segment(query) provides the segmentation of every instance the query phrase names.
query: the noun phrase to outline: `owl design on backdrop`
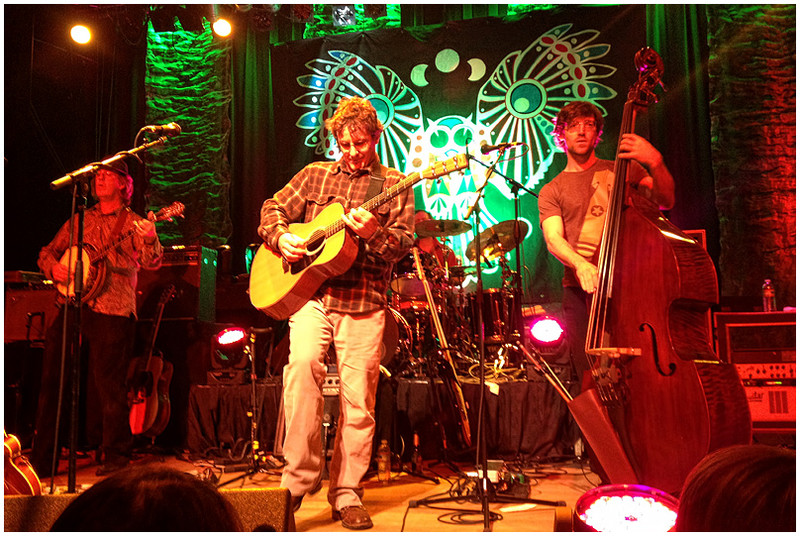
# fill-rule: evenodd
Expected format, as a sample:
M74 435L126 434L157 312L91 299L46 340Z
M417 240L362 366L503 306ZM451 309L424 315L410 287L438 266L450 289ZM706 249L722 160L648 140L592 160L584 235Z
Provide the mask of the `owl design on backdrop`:
M409 84L388 67L372 65L356 54L338 50L328 51L328 58L318 58L306 63L309 73L298 78L298 84L307 91L293 102L305 110L295 124L307 133L304 141L318 155L334 161L341 156L334 139L324 126L324 121L331 116L342 97L357 96L369 99L386 129L377 149L382 162L407 174L424 170L438 161L446 160L472 147L469 169L436 179L418 182L414 187L417 201L435 219L461 219L476 199L478 189L486 182L486 171L497 155L482 155L478 149L482 142L491 145L514 142L524 142L527 150L506 152L495 168L499 174L513 178L532 191L543 178L557 150L552 137L554 117L564 105L574 100L590 100L606 115L602 101L613 99L618 93L602 82L616 72L616 67L599 63L610 50L610 45L596 42L600 32L596 30L571 31L571 23L552 28L533 40L527 48L508 53L489 74L483 59L474 58L465 60L472 70L468 80L477 86L474 112L468 117L453 115L436 118L426 116L419 98L411 86L425 87L425 72L432 67L422 63L412 68ZM437 52L434 67L443 73L452 72L463 60L453 48ZM512 201L513 193L505 179L490 179L485 189ZM498 223L501 214L486 204L481 200L481 230ZM463 259L474 232L453 237L450 247ZM526 221L529 234L539 223Z

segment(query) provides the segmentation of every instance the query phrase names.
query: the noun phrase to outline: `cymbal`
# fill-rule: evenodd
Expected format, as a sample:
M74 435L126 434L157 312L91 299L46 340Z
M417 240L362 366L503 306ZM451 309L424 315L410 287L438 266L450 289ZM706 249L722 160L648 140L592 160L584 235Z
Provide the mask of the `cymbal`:
M508 220L497 224L484 230L480 235L480 241L483 253L482 256L488 260L492 260L502 256L516 247L524 238L528 230L527 222L514 220ZM469 245L466 252L467 258L473 261L475 260L476 239L474 239ZM518 224L518 233L515 238L515 224Z
M425 220L415 224L415 228L416 234L420 237L434 237L453 236L462 234L470 229L470 225L465 222L458 220Z

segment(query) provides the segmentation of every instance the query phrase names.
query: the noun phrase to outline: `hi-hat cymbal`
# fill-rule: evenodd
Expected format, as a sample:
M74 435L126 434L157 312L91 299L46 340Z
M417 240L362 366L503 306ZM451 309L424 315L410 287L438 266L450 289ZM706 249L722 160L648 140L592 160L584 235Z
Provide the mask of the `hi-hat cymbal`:
M481 232L480 239L483 257L490 261L504 255L519 245L526 235L528 230L528 226L526 222L517 220L508 220L497 224ZM474 239L469 245L466 252L467 258L473 261L475 260L476 240Z
M460 235L469 230L470 225L465 222L458 220L425 220L415 224L415 228L416 234L420 237L439 237Z

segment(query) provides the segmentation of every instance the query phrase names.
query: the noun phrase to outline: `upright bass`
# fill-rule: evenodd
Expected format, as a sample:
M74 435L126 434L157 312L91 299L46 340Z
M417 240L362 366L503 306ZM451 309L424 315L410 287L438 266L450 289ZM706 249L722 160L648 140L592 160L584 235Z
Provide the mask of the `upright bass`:
M751 438L749 407L734 365L721 363L711 347L707 313L718 298L717 276L711 258L699 244L668 221L655 205L626 183L628 160L617 157L598 263L599 283L592 301L586 346L596 390L638 482L672 493L678 492L690 470L707 454L723 446L749 443ZM636 54L635 63L640 76L629 92L619 136L633 132L637 113L657 100L653 90L663 71L663 62L655 51L646 47Z

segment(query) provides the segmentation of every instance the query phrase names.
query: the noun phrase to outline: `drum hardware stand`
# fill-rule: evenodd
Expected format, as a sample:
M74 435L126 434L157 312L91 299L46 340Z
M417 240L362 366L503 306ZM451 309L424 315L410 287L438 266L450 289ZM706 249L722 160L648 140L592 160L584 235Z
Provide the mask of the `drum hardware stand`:
M258 432L260 417L256 385L257 375L255 365L255 346L257 334L272 334L272 328L260 328L250 327L247 334L247 343L244 347L244 352L248 359L250 370L250 407L247 413L250 421L250 442L251 446L248 464L248 468L246 472L230 480L218 483L216 487L221 487L236 481L245 479L266 469L262 467L262 463L268 463L268 457L262 454L258 437Z

